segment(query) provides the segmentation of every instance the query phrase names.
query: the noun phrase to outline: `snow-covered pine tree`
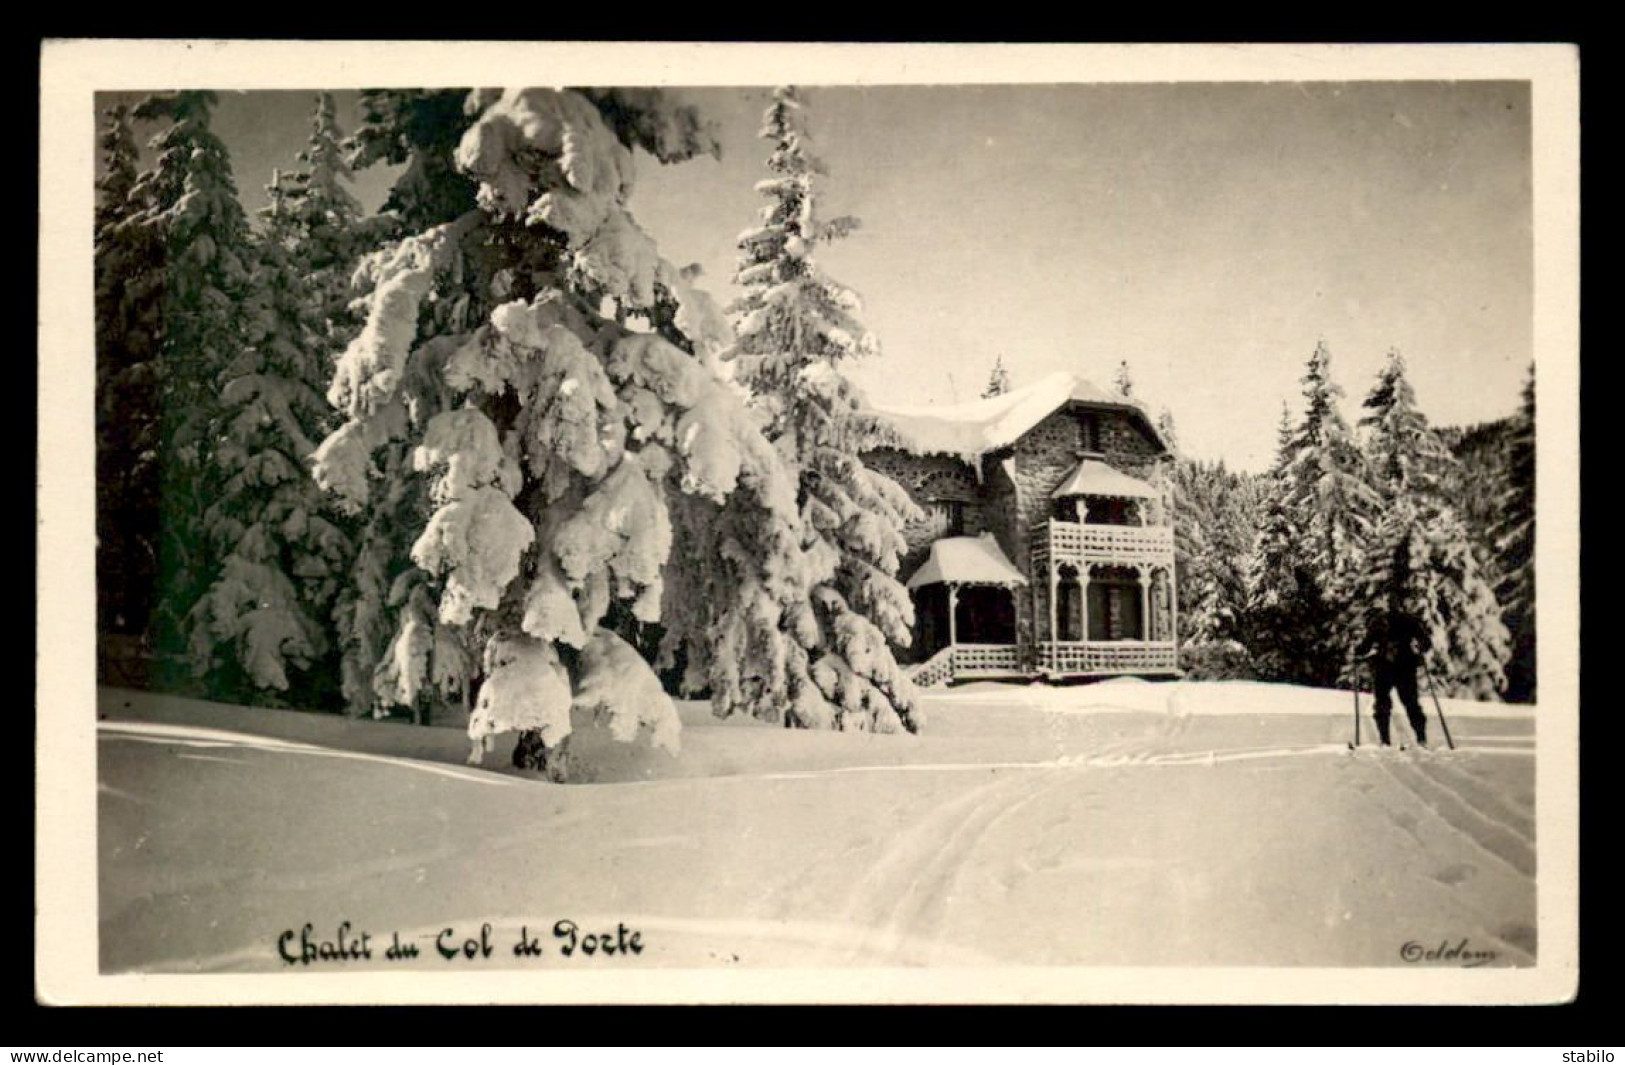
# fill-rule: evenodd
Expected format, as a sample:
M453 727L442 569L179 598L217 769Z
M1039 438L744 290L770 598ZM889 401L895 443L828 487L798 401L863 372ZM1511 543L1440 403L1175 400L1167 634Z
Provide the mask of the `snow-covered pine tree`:
M1263 477L1258 534L1248 564L1246 578L1246 609L1243 620L1243 642L1255 664L1260 679L1283 681L1296 678L1296 665L1304 660L1295 642L1301 635L1291 616L1300 603L1297 570L1296 530L1285 505L1287 488L1285 471L1293 436L1293 424L1287 404L1283 401L1277 428L1276 458Z
M1286 506L1287 484L1285 474L1293 437L1293 423L1284 401L1277 429L1276 459L1265 477L1258 534L1247 570L1243 640L1262 679L1278 681L1297 679L1299 666L1305 659L1295 615L1302 605L1298 569L1297 531Z
M1248 574L1248 605L1244 641L1261 679L1284 682L1309 680L1305 666L1318 650L1307 622L1322 617L1326 610L1322 588L1303 567L1296 526L1279 485L1275 483L1267 493L1256 548Z
M219 491L203 516L217 565L214 580L191 613L193 668L210 675L212 693L240 702L318 706L330 702L336 674L329 619L353 557L348 537L326 512L327 505L308 470L315 447L337 424L321 393L331 376L335 345L355 332L348 322L348 279L358 248L359 205L342 185L349 173L339 156L331 95L317 97L311 140L293 172L275 174L256 251L254 283L243 309L247 345L222 377L220 443L214 455Z
M1179 460L1174 467L1169 481L1174 515L1174 550L1177 579L1179 639L1184 647L1206 635L1202 617L1214 593L1204 564L1211 550L1208 544L1201 498L1195 483L1197 473L1193 466Z
M1002 361L1002 356L998 356L990 373L988 385L980 397L985 399L1004 394L1011 390L1011 378Z
M129 108L120 105L106 111L107 124L100 139L102 168L97 182L94 239L97 483L97 547L98 633L146 635L152 612L157 559L160 425L155 362L160 331L165 250L162 238L136 220L148 205L137 192L139 156Z
M696 357L655 331L637 332L622 323L665 323L659 307L686 321L686 280L664 260L628 212L635 146L668 163L717 149L715 139L695 113L657 91L521 91L469 93L458 137L437 130L416 143L431 149L455 139L456 182L441 167L417 166L411 210L429 227L371 255L361 273L372 289L366 326L341 359L328 395L346 421L317 451L316 476L355 511L408 480L377 461L400 442L410 442L413 471L427 478L430 513L414 526L413 570L394 580L399 621L373 687L383 700L402 703L449 677L440 669L462 646L472 651L479 692L468 728L479 758L498 733L520 732L516 762L557 771L573 711L601 716L622 740L649 728L655 743L675 749L679 725L673 705L637 649L646 627L660 622L671 645L712 647L712 698L742 700L746 689L786 690L783 663L746 658L749 645L807 595L795 551L795 484L739 397ZM668 610L668 579L688 589L710 583L716 598ZM462 180L477 187L477 207L443 218ZM410 116L412 107L374 100L376 112ZM404 133L379 129L373 143L396 143Z
M381 226L363 216L362 207L349 187L354 183L354 171L346 156L346 141L337 122L335 100L330 92L317 93L311 120L311 134L292 171L282 174L273 214L282 223L299 268L305 271L305 286L318 304L309 321L323 330L331 361L341 352L362 324L353 304L351 280L359 256L381 240Z
M1416 405L1414 392L1408 380L1404 360L1398 349L1391 349L1373 387L1363 402L1359 428L1365 435L1365 448L1374 488L1384 501L1405 497L1425 500L1432 505L1443 505L1444 476L1455 460Z
M851 360L878 352L876 338L857 319L862 304L856 293L826 276L815 257L817 247L856 230L855 218L820 219L815 179L826 171L813 154L800 96L793 87L780 87L765 112L760 136L773 146L766 164L771 176L756 186L767 201L759 225L742 232L736 282L745 293L732 307L738 338L733 350L737 381L750 391L767 417L769 436L798 475L806 563L814 577L805 614L793 620L782 639L792 678L789 706L759 705L756 711L801 727L914 731L917 725L913 686L898 665L888 642L906 646L911 637L913 602L895 575L906 546L902 527L919 512L900 485L863 465L860 452L880 438L880 427L842 371Z
M1133 400L1133 384L1129 366L1126 360L1121 360L1114 374L1113 389L1115 396L1123 400Z
M1534 702L1536 697L1535 507L1536 453L1534 368L1531 363L1523 389L1521 407L1512 420L1507 486L1501 502L1502 519L1494 531L1494 546L1501 575L1496 591L1510 640L1510 657L1506 671L1506 697L1509 701Z
M1158 432L1170 451L1177 455L1180 450L1178 442L1178 436L1174 416L1169 408L1164 407L1160 410L1157 420L1157 426Z
M1171 479L1175 498L1175 557L1178 579L1182 663L1187 671L1199 677L1233 677L1250 675L1249 655L1241 640L1248 593L1248 569L1259 520L1258 494L1251 478L1230 471L1221 463L1207 463L1182 457L1174 465Z
M143 206L129 221L163 244L165 269L154 383L160 412L158 557L154 619L155 643L168 685L182 683L188 642L187 614L212 579L215 562L201 517L220 489L216 460L222 376L247 346L242 309L249 286L249 228L233 179L228 150L209 125L217 97L210 91L188 91L145 99L133 113L138 120L168 122L151 142L158 155L154 167L139 178L132 193Z
M1206 500L1198 485L1199 471L1196 465L1178 454L1172 413L1163 407L1157 421L1158 433L1175 457L1167 482L1168 501L1173 515L1177 602L1178 635L1183 660L1195 642L1202 642L1206 636L1208 609L1214 595L1205 564L1211 550L1207 540Z
M94 216L95 233L99 235L107 232L132 214L135 204L132 197L139 175L139 150L131 122L130 108L124 105L116 105L102 112L106 123L97 142L101 150L101 170L95 184L97 193Z
M1280 476L1285 516L1296 533L1296 571L1301 601L1298 617L1307 658L1300 666L1300 680L1326 687L1335 684L1346 666L1349 648L1343 644L1344 621L1351 604L1350 583L1358 571L1360 550L1376 518L1380 499L1370 485L1365 458L1338 407L1343 391L1332 381L1330 352L1323 340L1311 355L1303 378L1304 414L1288 441Z
M1451 506L1445 487L1447 470L1456 461L1431 428L1416 404L1400 352L1392 350L1364 404L1360 427L1365 434L1369 471L1384 509L1381 521L1359 549L1360 562L1351 581L1349 610L1345 613L1346 640L1358 640L1376 612L1399 608L1415 614L1427 628L1432 645L1427 658L1431 676L1445 692L1492 699L1504 684L1503 668L1508 654L1508 640L1491 585L1466 526Z

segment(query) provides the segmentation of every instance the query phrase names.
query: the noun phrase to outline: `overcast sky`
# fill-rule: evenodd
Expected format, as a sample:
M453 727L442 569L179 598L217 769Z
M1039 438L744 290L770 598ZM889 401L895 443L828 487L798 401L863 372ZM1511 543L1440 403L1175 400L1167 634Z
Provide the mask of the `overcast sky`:
M1185 452L1256 472L1269 465L1282 401L1298 410L1300 374L1318 340L1328 342L1351 420L1390 346L1404 352L1421 405L1437 425L1467 424L1511 413L1533 352L1530 102L1527 84L1508 82L1275 83L803 88L814 144L828 165L823 214L861 216L863 229L821 254L827 272L860 292L883 354L853 372L873 396L895 404L963 401L978 395L999 355L1018 385L1056 370L1073 371L1108 386L1118 362L1127 359L1140 397L1173 412ZM768 89L683 89L720 127L724 155L665 168L642 156L632 210L675 265L699 262L713 294L729 299L737 233L755 222L768 145L756 137ZM272 166L289 166L308 132L309 93L223 93L216 126L229 145L245 205L258 206ZM389 174L363 175L360 193L370 207L380 202ZM341 93L341 123L354 127L354 93Z

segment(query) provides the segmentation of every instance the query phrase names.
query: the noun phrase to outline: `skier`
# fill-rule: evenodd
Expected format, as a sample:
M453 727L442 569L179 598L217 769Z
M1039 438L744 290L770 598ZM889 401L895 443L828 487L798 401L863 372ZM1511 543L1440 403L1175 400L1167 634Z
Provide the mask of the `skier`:
M1375 692L1374 716L1382 746L1390 746L1390 720L1393 692L1396 687L1419 745L1427 746L1426 719L1420 704L1416 672L1431 643L1425 628L1416 617L1399 603L1390 601L1388 608L1375 613L1356 651L1356 656L1367 661L1372 673Z

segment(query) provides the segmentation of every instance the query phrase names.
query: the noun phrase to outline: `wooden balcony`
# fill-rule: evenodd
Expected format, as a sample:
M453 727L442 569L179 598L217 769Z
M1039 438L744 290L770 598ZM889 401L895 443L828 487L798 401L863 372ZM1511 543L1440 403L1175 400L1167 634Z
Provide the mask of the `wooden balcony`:
M1095 524L1051 520L1033 528L1029 539L1035 571L1050 561L1075 563L1155 564L1172 565L1174 552L1173 527L1168 525L1150 526Z

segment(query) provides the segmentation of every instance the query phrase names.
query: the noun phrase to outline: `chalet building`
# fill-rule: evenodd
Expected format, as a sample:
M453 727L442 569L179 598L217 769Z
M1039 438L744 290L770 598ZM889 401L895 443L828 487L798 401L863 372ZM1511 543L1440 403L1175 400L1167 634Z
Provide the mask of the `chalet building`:
M1165 466L1173 459L1144 409L1070 374L1057 374L1000 396L949 407L879 408L894 434L893 444L864 454L865 462L902 485L927 516L906 529L909 551L899 570L917 607L914 642L901 656L916 663L914 681L926 685L979 677L1067 677L1177 674L1173 530Z

